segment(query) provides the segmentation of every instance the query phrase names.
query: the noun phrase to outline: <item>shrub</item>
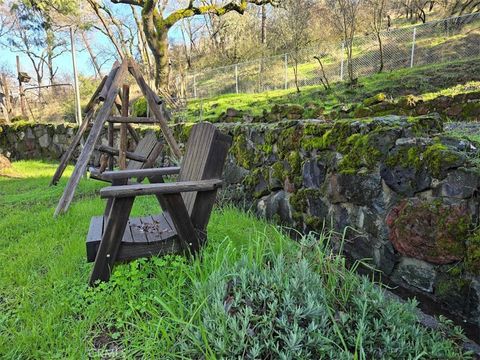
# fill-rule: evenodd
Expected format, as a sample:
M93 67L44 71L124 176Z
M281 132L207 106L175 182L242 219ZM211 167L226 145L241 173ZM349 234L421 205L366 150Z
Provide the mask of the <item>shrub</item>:
M132 106L132 114L133 116L142 117L146 117L147 115L147 102L145 98L143 97L139 97L139 98L135 100Z
M383 291L366 278L360 278L345 269L341 270L343 282L328 282L328 274L320 275L309 260L291 261L279 254L263 264L251 263L244 258L232 266L225 265L222 269L211 274L209 281L198 285L198 295L207 298L201 313L201 326L190 327L190 339L182 343L183 353L195 358L211 354L220 358L331 359L408 359L412 358L446 359L465 358L454 343L443 338L441 334L425 329L417 321L414 301L403 304L385 297ZM349 289L348 295L341 300L335 294Z

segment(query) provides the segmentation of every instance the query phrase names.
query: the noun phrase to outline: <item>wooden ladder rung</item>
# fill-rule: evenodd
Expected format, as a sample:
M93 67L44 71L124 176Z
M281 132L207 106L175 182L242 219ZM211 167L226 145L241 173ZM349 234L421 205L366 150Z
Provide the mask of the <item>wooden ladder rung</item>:
M119 150L109 146L105 145L101 145L95 147L98 151L106 153L113 156L118 156L119 154ZM133 160L145 163L148 160L147 157L131 152L126 151L126 157L131 160Z
M115 123L139 123L141 124L148 123L146 124L155 123L159 122L154 118L150 117L134 117L116 116L112 116L107 119L108 122Z

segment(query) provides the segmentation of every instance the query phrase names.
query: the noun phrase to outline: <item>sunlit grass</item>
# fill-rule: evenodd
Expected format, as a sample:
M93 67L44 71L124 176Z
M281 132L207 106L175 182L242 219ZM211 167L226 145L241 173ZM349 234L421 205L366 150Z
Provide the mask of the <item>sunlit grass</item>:
M423 97L428 100L444 94L449 96L464 92L478 91L480 77L474 74L480 73L480 62L477 59L473 60L459 61L437 65L428 65L391 71L360 78L357 86L351 87L344 83L333 83L331 90L326 91L322 86L307 86L301 88L301 92L297 93L295 89L267 91L259 93L228 94L205 99L190 101L186 113L187 121L209 120L217 121L220 115L230 108L241 110L251 115L261 115L265 110L269 110L276 104L283 104L290 103L304 105L312 104L324 107L327 112L339 104L355 104L370 96L383 92L390 98L395 99L401 96L410 94ZM466 81L467 73L471 81Z
M77 190L77 195L69 211L58 219L53 219L53 212L73 167L68 167L64 177L57 187L47 186L57 164L32 161L13 162L13 170L24 178L18 179L0 177L0 263L0 307L0 357L15 358L83 358L96 353L94 344L96 338L108 330L110 324L115 323L116 311L122 312L132 305L131 301L114 292L100 302L89 304L85 298L86 286L91 265L86 263L85 244L90 218L103 212L104 203L96 193L104 184L83 178ZM233 259L242 255L241 248L248 245L261 234L273 244L287 239L272 226L234 209L215 210L209 225L209 245L204 254L205 258L218 257L218 261L222 261L225 249ZM156 344L160 324L163 331L169 328L169 319L161 316L155 319L138 319L122 337L124 343L135 344L151 343L146 351L162 352L162 346ZM167 278L163 271L146 287L157 297L161 298L164 304L177 308L179 299L171 297L175 289L183 291L184 274L172 272ZM134 204L133 215L151 214L161 212L155 198L141 197ZM187 264L189 276L207 275L215 262ZM143 294L130 294L141 305ZM116 270L129 269L130 265L119 265ZM159 306L155 303L147 306Z

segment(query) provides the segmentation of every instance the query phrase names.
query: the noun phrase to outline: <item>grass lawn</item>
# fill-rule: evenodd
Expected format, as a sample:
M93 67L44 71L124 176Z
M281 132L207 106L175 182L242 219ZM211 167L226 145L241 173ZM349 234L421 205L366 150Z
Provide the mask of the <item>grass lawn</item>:
M56 220L51 217L66 182L65 177L58 187L47 187L57 164L34 161L15 162L9 177L0 177L0 357L8 359L95 358L213 358L264 357L305 358L367 359L375 358L446 359L468 358L453 341L443 339L445 333L460 338L459 330L445 325L445 331L432 332L418 325L414 313L415 303L402 304L386 299L379 288L345 267L343 258L330 254L323 246L329 237L321 236L304 238L300 244L293 242L276 227L228 206L214 211L209 227L209 242L198 259L190 261L178 256L138 260L129 264L118 266L110 282L91 290L86 286L91 265L86 263L84 242L91 216L101 214L104 205L96 193L103 184L90 180L81 180L76 199L68 213ZM155 198L139 197L134 206L134 215L148 214L158 211Z

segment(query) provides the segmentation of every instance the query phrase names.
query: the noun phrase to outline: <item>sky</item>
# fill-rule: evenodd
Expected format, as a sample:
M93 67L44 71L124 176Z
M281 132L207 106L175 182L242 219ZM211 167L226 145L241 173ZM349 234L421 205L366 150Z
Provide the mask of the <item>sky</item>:
M20 56L21 69L26 72L33 78L36 76L30 60L26 55L20 52L13 52L7 47L0 45L0 68L5 68L12 74L16 73L16 55ZM65 36L67 43L68 50L55 59L54 63L58 70L58 78L64 78L73 79L73 71L71 47L69 34L66 31ZM80 34L76 34L76 49L77 65L80 75L87 76L94 76L95 74L89 55L83 45ZM90 32L91 40L91 46L95 52L101 52L101 48L109 47L113 48L109 39L98 30L94 30ZM169 38L172 43L181 40L181 33L178 26L174 26L169 33ZM119 5L119 14L125 16L131 16L129 8L123 5ZM107 74L114 60L113 59L106 62L102 67L102 72ZM47 78L45 69L44 83L47 83Z

